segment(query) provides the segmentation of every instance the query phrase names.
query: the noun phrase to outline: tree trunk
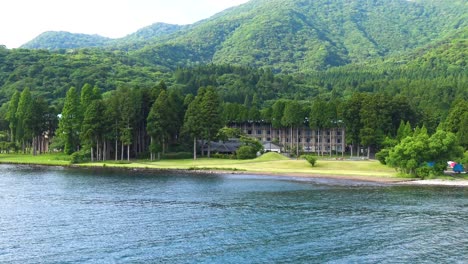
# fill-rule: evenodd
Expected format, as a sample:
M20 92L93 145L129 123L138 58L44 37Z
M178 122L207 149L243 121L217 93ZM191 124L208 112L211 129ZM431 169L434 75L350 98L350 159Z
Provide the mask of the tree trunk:
M294 140L293 131L293 126L291 126L290 129L290 153L293 153L293 138Z
M196 137L194 137L193 153L194 160L198 159L197 158L196 149L197 151Z
M153 161L154 159L154 153L151 148L150 153L150 160ZM149 144L153 145L154 139L152 135L151 137L151 143Z
M130 159L130 144L128 144L127 147L127 160L129 163Z
M123 162L124 158L124 144L125 143L121 142L121 159Z
M208 155L207 153L209 159L211 156L211 141L212 140L208 141Z
M93 147L91 147L91 161L94 162L94 158Z
M36 144L35 140L36 142L36 138L34 135L32 144L33 146L33 156L36 156L37 154L36 146L35 142Z
M115 140L115 161L119 160L118 159L118 142L116 138Z
M100 139L96 139L96 146L97 152L96 157L97 155L96 159L97 161L101 161L101 152L102 152L100 147L99 140Z
M299 157L299 125L296 129L296 158L298 161Z

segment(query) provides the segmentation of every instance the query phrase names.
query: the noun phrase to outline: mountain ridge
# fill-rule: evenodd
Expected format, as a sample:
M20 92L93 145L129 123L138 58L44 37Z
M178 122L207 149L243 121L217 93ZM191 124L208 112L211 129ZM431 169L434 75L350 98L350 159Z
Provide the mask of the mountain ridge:
M370 1L356 0L341 2L322 0L252 0L242 5L225 10L213 16L190 25L180 26L158 23L142 29L121 39L108 42L101 46L113 50L123 50L129 52L138 60L147 65L157 65L168 69L172 69L209 63L239 65L253 67L271 67L277 72L292 72L316 70L323 70L333 67L340 66L407 53L441 39L446 35L468 26L468 5L460 0L451 1L419 0L412 1L402 0L389 1L381 0Z

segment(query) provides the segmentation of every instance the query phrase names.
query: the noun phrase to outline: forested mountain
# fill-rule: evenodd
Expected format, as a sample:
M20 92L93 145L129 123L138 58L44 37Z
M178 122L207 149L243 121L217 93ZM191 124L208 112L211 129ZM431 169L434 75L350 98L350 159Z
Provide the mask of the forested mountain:
M135 52L135 54L147 63L164 65L172 68L203 63L231 64L258 67L270 66L276 71L291 72L317 70L380 58L390 55L401 54L426 45L468 25L467 17L468 7L464 1L439 1L425 0L415 1L397 0L393 1L383 0L370 1L356 0L349 1L307 0L253 0L244 5L227 10L209 19L195 24L188 28Z
M86 47L101 47L108 44L113 40L98 35L76 34L68 32L60 31L49 31L44 33L27 43L21 46L21 48L30 49L46 49L50 50L65 49L72 49Z
M425 46L468 26L468 7L465 0L418 0L414 1L400 0L380 0L370 1L360 0L340 1L318 0L253 0L243 5L229 9L203 21L185 27L157 23L124 38L107 42L102 40L88 45L93 47L105 45L109 48L130 51L138 60L150 65L157 65L172 69L208 63L239 65L253 67L272 67L275 72L291 72L327 69L331 67L364 62L374 59L403 54ZM23 47L37 47L52 49L69 47L60 45L52 38L51 41L32 41L36 45L28 44ZM88 42L77 37L73 42L82 47Z
M155 23L155 24L145 27L137 31L122 38L114 39L104 37L97 35L77 34L61 31L58 32L54 31L45 32L29 42L21 46L21 48L30 49L45 49L49 50L70 49L81 48L104 47L118 47L123 45L132 46L144 46L146 41L173 33L184 27L184 26L161 23Z

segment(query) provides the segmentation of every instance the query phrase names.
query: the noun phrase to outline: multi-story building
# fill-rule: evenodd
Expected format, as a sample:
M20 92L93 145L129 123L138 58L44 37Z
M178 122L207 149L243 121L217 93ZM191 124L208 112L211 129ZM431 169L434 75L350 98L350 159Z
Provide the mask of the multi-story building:
M316 130L305 126L298 128L273 128L271 124L265 123L246 122L241 124L230 123L230 128L238 128L248 136L256 138L266 146L271 142L281 147L283 152L295 152L298 146L300 152L331 153L344 153L346 148L345 141L345 127L339 127L330 129ZM268 151L267 146L264 150Z

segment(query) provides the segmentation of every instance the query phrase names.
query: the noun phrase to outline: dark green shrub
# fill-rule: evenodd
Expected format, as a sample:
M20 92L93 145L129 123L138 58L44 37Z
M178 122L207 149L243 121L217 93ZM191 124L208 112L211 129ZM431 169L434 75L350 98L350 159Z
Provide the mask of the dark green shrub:
M315 157L311 155L305 155L304 158L310 163L312 167L315 167L317 161L316 157Z
M70 157L70 162L73 164L88 162L92 161L91 160L91 153L89 149L82 149L82 150L72 153Z
M193 153L189 152L178 152L174 153L166 153L161 156L162 159L189 159L193 158Z
M236 152L237 159L252 159L256 158L256 154L257 154L256 148L255 148L251 146L241 146Z
M376 158L381 164L386 165L386 159L389 155L389 152L390 150L386 148L383 149L377 153L376 154Z
M216 154L212 154L213 159L214 158L223 159L234 159L237 157L233 154L226 154L214 153Z

